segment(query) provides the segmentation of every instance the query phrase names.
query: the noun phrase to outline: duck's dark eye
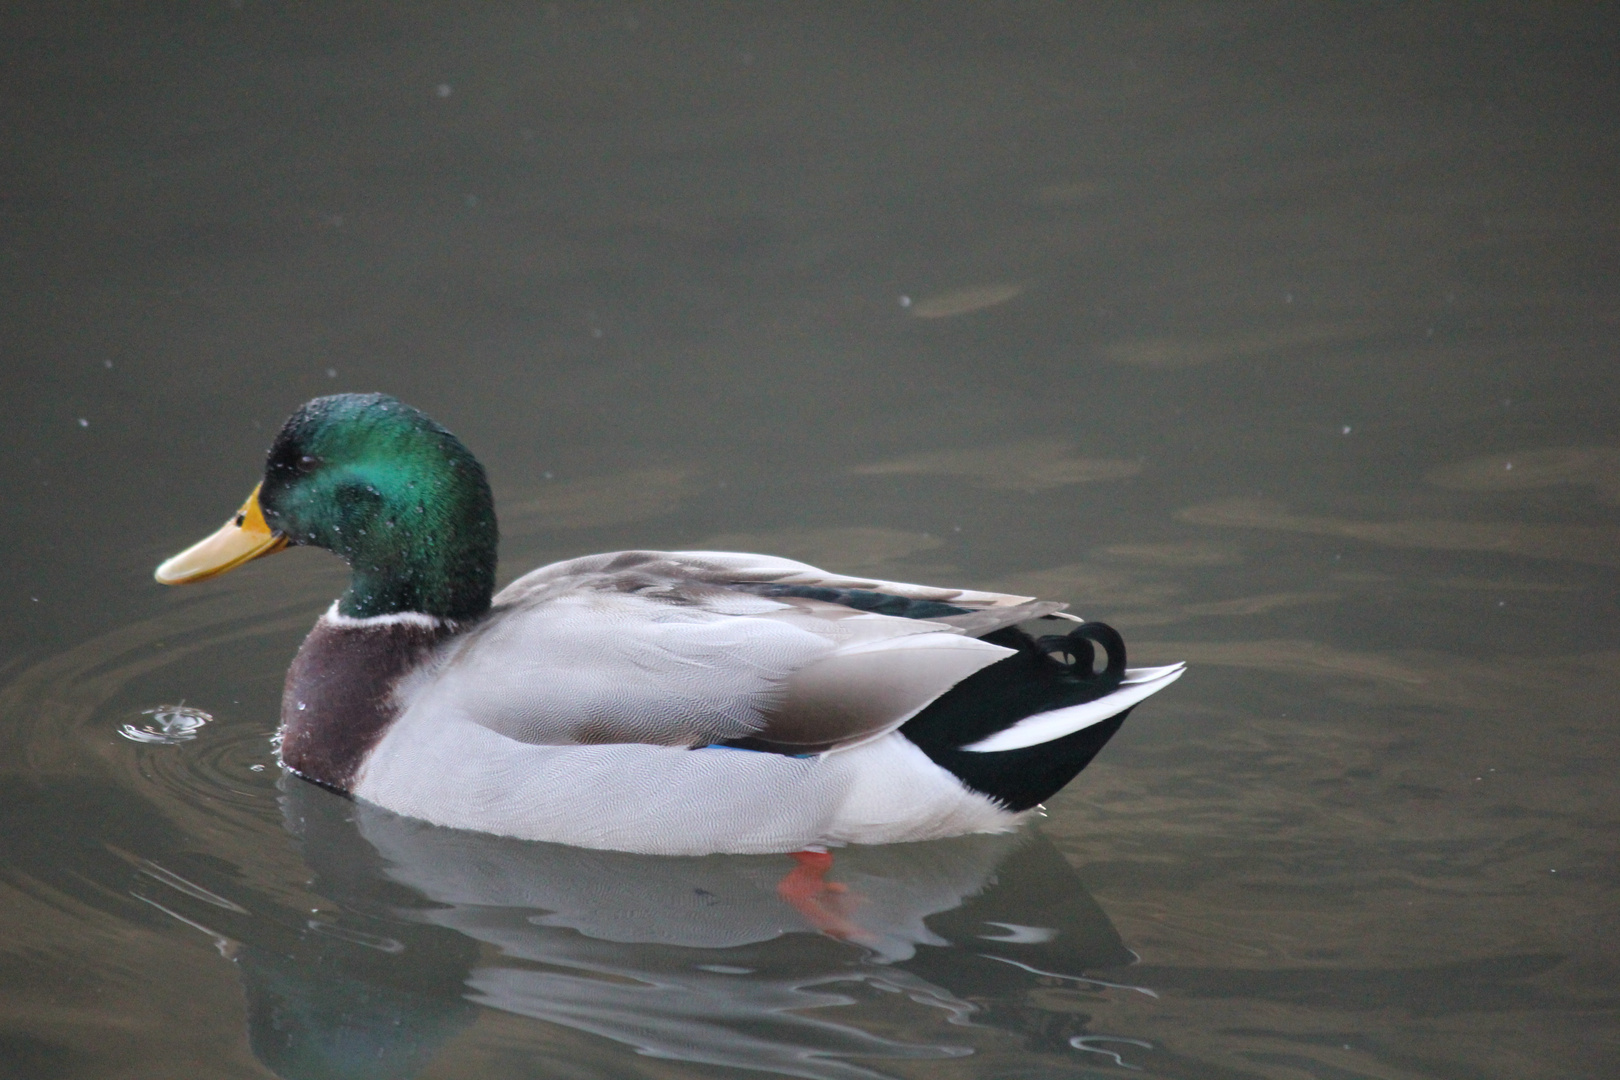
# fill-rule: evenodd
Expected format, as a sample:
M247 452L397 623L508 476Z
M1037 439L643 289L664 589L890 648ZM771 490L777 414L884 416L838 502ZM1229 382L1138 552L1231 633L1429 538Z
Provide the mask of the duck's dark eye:
M324 464L321 458L315 455L305 454L288 462L287 468L294 473L300 475L308 475Z

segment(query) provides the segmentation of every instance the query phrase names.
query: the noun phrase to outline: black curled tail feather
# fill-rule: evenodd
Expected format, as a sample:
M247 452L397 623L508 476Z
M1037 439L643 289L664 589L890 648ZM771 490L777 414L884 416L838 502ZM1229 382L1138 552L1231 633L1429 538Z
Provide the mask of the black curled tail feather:
M1123 638L1114 628L1102 622L1086 622L1076 627L1065 635L1047 635L1035 640L1036 645L1050 656L1054 654L1066 654L1071 658L1067 665L1070 675L1083 681L1088 677L1105 693L1113 692L1122 683L1126 665L1126 650ZM1094 644L1103 646L1107 664L1101 672L1094 671L1095 659Z
M1082 623L1066 634L1035 638L1014 627L987 634L983 640L1017 650L1014 654L977 672L941 696L899 730L935 762L975 790L992 797L1014 812L1032 808L1060 790L1094 758L1127 717L1129 706L1113 717L1044 743L1005 751L977 752L962 749L1036 714L1096 700L1118 689L1125 673L1126 651L1122 636L1106 623ZM1099 645L1107 661L1101 670L1094 670Z

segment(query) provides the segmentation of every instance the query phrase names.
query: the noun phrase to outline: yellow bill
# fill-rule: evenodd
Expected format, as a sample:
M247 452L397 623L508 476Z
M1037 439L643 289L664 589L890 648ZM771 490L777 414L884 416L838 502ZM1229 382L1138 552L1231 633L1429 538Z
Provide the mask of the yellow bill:
M162 563L155 571L156 581L166 585L181 585L202 580L222 574L250 560L279 551L288 545L288 539L268 526L259 503L261 485L257 485L239 511L218 531Z

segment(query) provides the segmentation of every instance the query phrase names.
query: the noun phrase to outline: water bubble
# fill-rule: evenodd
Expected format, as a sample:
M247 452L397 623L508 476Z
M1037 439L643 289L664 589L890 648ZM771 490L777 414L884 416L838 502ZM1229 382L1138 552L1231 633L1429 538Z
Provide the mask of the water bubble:
M437 97L444 98L450 97L453 92L453 88L451 84L445 83L440 83L436 88Z
M161 705L144 711L140 714L152 719L139 725L128 723L121 726L119 734L132 741L145 744L176 745L196 738L201 728L215 718L201 709L183 705Z

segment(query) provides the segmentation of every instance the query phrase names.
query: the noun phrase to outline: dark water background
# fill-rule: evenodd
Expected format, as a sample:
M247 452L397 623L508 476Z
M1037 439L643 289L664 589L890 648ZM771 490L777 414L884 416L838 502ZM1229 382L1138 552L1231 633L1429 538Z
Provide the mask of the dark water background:
M7 563L0 594L0 1077L826 1077L1571 1078L1620 1074L1620 700L1619 21L1612 6L1543 4L308 4L12 4L0 12L0 499ZM279 779L270 744L284 664L343 576L329 555L299 550L190 590L160 590L150 569L238 506L282 417L316 393L375 388L411 400L460 434L488 466L502 513L504 579L550 558L624 547L750 547L895 579L1035 591L1123 629L1139 662L1191 661L1190 676L1139 710L1033 835L839 853L860 939L827 938L774 898L783 859L640 860L426 830Z

